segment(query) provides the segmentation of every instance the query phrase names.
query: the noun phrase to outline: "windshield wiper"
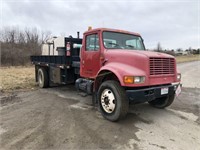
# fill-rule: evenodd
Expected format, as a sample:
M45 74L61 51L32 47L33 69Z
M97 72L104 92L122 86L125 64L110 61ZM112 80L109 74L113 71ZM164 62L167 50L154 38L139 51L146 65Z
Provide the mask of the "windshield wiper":
M116 46L120 46L118 44L114 43L108 43L108 44Z
M108 43L109 45L113 45L115 46L111 48L116 48L123 49L123 47L120 47L122 46L116 43Z
M134 49L135 47L131 45L126 45L126 46Z

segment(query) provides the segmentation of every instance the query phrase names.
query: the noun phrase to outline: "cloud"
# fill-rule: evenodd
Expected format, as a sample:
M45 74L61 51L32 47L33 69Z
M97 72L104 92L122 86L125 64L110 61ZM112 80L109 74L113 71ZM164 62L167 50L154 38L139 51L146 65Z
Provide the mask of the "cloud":
M88 26L93 26L93 28L100 27L104 27L122 29L141 33L145 41L147 48L154 48L159 41L164 48L187 48L191 46L195 48L200 47L198 44L198 35L200 34L198 28L198 17L200 10L198 10L198 0L192 1L162 1L127 1L129 0L121 1L114 0L102 1L94 1L90 0L76 1L64 1L60 0L42 1L35 0L17 1L3 1L2 16L3 26L18 26L23 28L26 27L36 27L42 30L48 30L57 35L64 32L67 36L71 34L75 36L77 31L84 32Z

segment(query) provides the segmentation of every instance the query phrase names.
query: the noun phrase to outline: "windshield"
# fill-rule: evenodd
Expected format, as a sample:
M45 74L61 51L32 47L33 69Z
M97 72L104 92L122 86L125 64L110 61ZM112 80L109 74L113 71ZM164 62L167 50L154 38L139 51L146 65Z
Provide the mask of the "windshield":
M105 31L107 32L103 32L103 41L105 48L112 49L121 49L138 50L145 50L143 43L143 42L140 36L133 35L129 34L115 32Z

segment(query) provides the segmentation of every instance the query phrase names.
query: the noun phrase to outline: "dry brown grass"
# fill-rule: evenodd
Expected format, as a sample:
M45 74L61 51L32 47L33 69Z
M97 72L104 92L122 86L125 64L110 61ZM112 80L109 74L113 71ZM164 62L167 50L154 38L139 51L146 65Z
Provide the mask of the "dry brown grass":
M200 61L200 55L188 55L184 56L177 56L176 59L177 63L180 63L194 61Z
M0 70L0 90L5 91L10 91L18 89L34 89L36 87L35 84L35 75L34 66L30 66L32 67L1 67Z

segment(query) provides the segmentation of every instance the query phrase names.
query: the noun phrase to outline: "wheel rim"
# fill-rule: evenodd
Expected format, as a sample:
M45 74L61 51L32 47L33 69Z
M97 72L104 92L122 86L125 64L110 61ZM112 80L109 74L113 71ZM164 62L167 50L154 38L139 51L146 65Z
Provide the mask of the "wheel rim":
M42 85L42 74L40 70L38 74L39 85Z
M115 97L113 93L110 89L106 89L102 92L101 97L101 102L102 108L103 108L105 112L110 113L112 113L115 109L116 106L115 101Z

